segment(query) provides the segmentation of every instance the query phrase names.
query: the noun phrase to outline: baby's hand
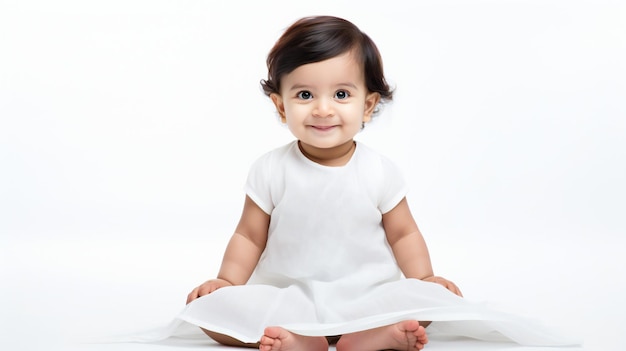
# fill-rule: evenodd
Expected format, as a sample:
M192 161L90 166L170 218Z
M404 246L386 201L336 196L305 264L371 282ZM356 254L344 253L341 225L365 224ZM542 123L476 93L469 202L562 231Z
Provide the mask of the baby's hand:
M460 290L453 282L446 279L442 277L437 276L433 276L431 277L425 278L422 280L429 282L431 282L439 284L443 286L450 291L457 295L462 297L463 296Z
M186 304L188 304L192 301L200 297L211 293L220 288L233 285L229 282L222 279L213 279L205 282L191 291L188 295Z

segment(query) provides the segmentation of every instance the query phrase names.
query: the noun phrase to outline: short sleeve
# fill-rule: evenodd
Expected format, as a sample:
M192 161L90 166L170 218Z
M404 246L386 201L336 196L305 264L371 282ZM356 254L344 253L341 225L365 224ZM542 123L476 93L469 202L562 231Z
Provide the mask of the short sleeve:
M270 162L271 154L266 154L255 161L249 171L246 183L243 189L246 193L263 211L269 215L272 211L274 207L271 194L271 177L270 173L271 169L271 164Z
M379 199L378 207L382 214L384 214L390 211L398 205L401 200L405 197L408 192L408 185L401 171L397 165L386 157L381 156L381 162L383 179L381 187L381 193Z

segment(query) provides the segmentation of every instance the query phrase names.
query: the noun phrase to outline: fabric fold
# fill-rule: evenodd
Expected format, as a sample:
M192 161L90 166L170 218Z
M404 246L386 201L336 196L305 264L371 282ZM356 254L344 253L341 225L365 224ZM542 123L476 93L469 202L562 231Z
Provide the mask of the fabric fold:
M381 285L369 293L354 299L354 303L337 306L329 305L328 308L339 309L338 313L326 313L340 319L320 320L316 305L303 289L295 285L283 288L266 285L248 285L224 288L196 300L186 306L177 319L205 329L231 336L244 342L258 342L266 326L280 326L294 333L309 336L340 335L379 327L410 319L433 322L428 330L431 335L453 335L488 341L507 341L529 346L559 346L578 345L580 341L553 330L535 320L497 310L482 303L474 303L453 294L437 284L411 279L406 279ZM170 335L175 334L175 330L170 329Z

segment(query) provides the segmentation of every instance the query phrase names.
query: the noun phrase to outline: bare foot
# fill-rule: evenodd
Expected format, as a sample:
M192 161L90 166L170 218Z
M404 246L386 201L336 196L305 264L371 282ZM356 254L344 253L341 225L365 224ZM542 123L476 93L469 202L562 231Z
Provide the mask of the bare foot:
M294 334L280 327L269 327L265 329L265 335L261 338L259 350L264 351L327 351L329 346L325 337L310 337Z
M336 346L337 351L365 351L388 350L415 351L423 349L428 340L426 332L423 326L420 326L419 322L414 320L407 320L391 325L364 331L350 334L343 335Z

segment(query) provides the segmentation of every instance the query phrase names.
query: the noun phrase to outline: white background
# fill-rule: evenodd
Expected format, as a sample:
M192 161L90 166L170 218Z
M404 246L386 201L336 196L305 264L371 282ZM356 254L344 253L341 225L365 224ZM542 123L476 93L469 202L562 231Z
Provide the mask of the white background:
M552 324L583 337L587 350L616 350L624 347L625 304L626 190L626 6L620 1L248 1L4 1L0 3L0 348L10 350L55 349L56 341L148 329L166 324L182 309L188 290L217 273L222 251L237 221L244 196L242 188L250 163L263 153L292 139L287 129L280 124L270 102L260 91L259 80L266 77L265 56L285 28L301 16L329 14L349 19L372 37L381 50L388 80L396 89L394 100L357 138L395 159L404 170L411 185L409 202L429 245L436 273L458 282L467 298L494 303ZM122 350L129 345L115 345L106 350Z

